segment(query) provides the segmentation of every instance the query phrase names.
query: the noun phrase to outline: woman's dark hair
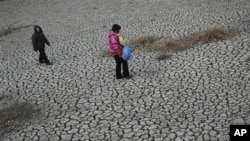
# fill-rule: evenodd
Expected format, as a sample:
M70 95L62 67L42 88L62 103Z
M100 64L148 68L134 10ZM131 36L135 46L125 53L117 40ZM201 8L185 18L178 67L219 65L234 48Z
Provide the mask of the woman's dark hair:
M114 24L112 27L112 31L116 32L121 30L121 26L117 24Z

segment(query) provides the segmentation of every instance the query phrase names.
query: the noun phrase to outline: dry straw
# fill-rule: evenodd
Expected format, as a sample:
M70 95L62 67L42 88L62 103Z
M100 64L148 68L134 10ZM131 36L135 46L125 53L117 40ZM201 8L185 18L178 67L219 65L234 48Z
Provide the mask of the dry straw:
M233 33L227 28L220 26L212 26L214 27L210 27L207 29L206 30L191 34L191 35L178 39L174 39L166 38L158 40L157 39L156 37L148 35L144 35L139 37L135 39L130 42L130 45L134 47L139 47L148 46L152 49L161 51L164 50L168 51L173 50L185 49L190 47L195 44L201 43L202 44L209 43L214 41L223 40L229 39L233 37Z
M22 123L31 119L35 116L36 116L40 113L40 109L35 108L32 104L25 102L21 103L17 103L10 106L6 108L2 109L0 109L0 138L4 136L4 134L8 133L14 130L20 126L22 125Z
M132 40L131 39L130 46L134 49L135 49L139 47L144 47L149 49L152 51L159 51L162 53L156 58L159 60L163 60L164 58L168 58L167 55L162 54L165 53L169 51L181 51L189 48L196 44L203 44L221 40L231 39L234 35L232 31L230 31L227 27L215 25L217 26L213 26L209 27L205 30L191 34L191 35L178 39L165 38L161 39L154 36L148 35L143 35L139 37Z
M6 36L11 33L17 30L19 30L23 28L26 28L32 25L23 26L23 25L20 26L10 25L6 28L4 28L0 29L0 37Z
M112 56L109 52L108 50L104 50L101 54L101 57L111 57Z
M141 35L143 36L139 36L139 37L134 39L129 42L131 43L129 43L131 47L133 50L139 47L147 47L152 44L160 38L154 37L156 36L146 35Z
M199 43L203 44L208 43L215 41L224 40L232 38L234 36L233 32L228 29L228 28L221 26L212 26L203 31L191 34L191 35L183 39L185 40L189 40L196 44Z

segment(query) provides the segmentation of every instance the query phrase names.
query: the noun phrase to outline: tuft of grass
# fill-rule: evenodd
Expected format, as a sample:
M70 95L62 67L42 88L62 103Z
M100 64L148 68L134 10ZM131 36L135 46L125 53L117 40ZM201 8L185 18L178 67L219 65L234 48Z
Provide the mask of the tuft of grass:
M158 38L154 36L148 35L143 35L141 36L140 36L130 41L130 43L129 43L132 49L135 49L139 47L148 46L152 44L153 43L158 40Z
M161 40L157 42L156 42L150 46L151 51L152 50L161 51L173 51L182 50L187 48L191 46L192 43L189 41L187 41L179 39L166 39L168 38Z
M193 45L198 44L204 44L216 41L223 40L231 39L234 35L234 33L227 28L222 26L212 26L203 31L197 32L185 37L178 39L172 39L166 38L161 40L155 41L154 42L150 47L149 45L150 50L157 51L165 52L170 51L182 51L192 47ZM162 60L166 57L165 56L161 54L155 59Z
M23 25L20 26L10 25L6 28L4 28L0 29L0 37L7 36L7 35L12 33L13 32L17 30L19 30L23 28L26 28L32 25L23 26Z
M27 102L22 102L24 103L17 103L10 106L6 108L0 110L0 138L4 136L4 134L8 133L14 130L22 125L25 121L29 121L30 120L35 116L39 115L40 111L40 109L35 108L35 106Z
M162 54L164 53L160 54L159 57L158 55L156 59L160 61L160 60L164 60L170 58L171 56L172 55Z
M106 50L102 52L104 53L101 54L101 57L111 57L112 55L108 52L110 51Z
M184 40L188 40L191 41L196 44L199 43L203 44L208 43L215 41L224 40L232 38L234 36L233 32L228 29L228 28L221 26L213 26L209 27L205 30L200 32L194 33L189 36L185 37Z
M178 39L165 39L158 42L157 42L151 46L151 49L156 50L158 50L163 51L161 50L168 51L179 51L187 49L191 47L192 45L200 43L202 44L209 43L214 41L223 40L229 39L233 37L233 33L228 29L224 27L220 26L212 26L214 27L209 27L209 28L205 30L200 32L194 33L186 37L185 37Z

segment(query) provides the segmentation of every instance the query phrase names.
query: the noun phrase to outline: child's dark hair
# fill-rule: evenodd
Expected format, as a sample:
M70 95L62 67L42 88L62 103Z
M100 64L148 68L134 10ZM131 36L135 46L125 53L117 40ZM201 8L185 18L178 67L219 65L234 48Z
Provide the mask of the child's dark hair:
M116 32L121 30L121 26L117 24L114 24L112 27L112 31Z

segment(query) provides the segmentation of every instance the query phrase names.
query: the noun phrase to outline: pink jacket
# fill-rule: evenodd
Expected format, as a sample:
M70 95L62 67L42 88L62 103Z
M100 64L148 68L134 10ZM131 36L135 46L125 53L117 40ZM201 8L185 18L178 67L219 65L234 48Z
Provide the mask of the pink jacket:
M119 41L118 35L113 31L111 29L108 33L109 43L109 51L111 54L118 55L122 55L122 47L120 42Z

